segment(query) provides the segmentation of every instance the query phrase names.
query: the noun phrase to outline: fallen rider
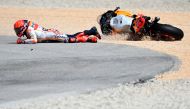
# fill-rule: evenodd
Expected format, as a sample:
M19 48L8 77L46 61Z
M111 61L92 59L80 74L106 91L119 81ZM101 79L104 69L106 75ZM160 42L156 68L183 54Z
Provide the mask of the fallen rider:
M60 33L58 30L54 29L47 29L31 21L27 20L19 20L15 22L14 27L15 32L18 37L17 42L15 43L20 44L34 44L46 41L56 41L66 43L74 43L85 42L89 42L96 43L98 39L101 39L101 37L99 33L98 32L96 27L93 27L89 30L84 30L83 32L79 32L72 35ZM22 35L24 37L26 37L26 39L22 39Z

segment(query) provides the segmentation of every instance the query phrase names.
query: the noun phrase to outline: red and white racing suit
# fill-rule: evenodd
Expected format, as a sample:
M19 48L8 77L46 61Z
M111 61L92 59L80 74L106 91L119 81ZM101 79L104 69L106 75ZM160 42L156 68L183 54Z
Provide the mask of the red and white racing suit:
M71 35L65 34L60 33L58 30L54 29L47 29L33 22L29 21L28 23L28 27L24 34L27 38L28 39L23 40L20 38L17 39L17 44L22 44L20 43L29 44L33 44L44 41L58 41L66 43L69 42L73 43L76 42L97 42L97 38L96 36L90 37L88 36L90 35L85 35L85 33L83 32L79 32L75 34Z

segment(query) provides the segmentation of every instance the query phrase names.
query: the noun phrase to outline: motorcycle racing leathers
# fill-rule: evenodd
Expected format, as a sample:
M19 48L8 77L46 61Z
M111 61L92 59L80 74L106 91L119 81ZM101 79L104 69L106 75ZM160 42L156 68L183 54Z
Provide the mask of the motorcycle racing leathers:
M97 42L97 38L99 38L100 39L101 37L97 31L96 27L91 28L90 30L86 30L82 32L78 32L78 33L72 35L64 34L60 33L58 30L54 29L47 29L31 21L28 21L28 26L25 32L24 33L24 37L25 35L27 39L24 39L24 40L19 37L17 40L17 44L34 44L39 42L48 41L57 41L66 43L85 42Z

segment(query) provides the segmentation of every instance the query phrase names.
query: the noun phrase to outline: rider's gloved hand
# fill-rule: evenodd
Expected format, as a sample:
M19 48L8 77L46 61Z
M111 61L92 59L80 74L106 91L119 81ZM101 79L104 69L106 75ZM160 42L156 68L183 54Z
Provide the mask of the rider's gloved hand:
M25 42L20 38L18 38L16 43L19 44L23 44Z

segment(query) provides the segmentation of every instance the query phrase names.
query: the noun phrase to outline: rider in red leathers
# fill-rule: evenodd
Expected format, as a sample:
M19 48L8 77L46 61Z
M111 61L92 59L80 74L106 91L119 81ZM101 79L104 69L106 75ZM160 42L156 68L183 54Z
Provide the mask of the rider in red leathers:
M57 41L67 43L87 42L91 42L96 43L97 41L97 39L101 39L101 37L99 33L98 32L96 27L92 27L90 30L86 30L82 32L79 32L75 34L71 35L67 34L63 34L58 31L59 30L53 29L47 29L31 21L25 20L19 20L15 22L14 27L15 32L18 37L17 42L17 44L33 44L45 41ZM27 39L21 39L22 36L26 36Z

